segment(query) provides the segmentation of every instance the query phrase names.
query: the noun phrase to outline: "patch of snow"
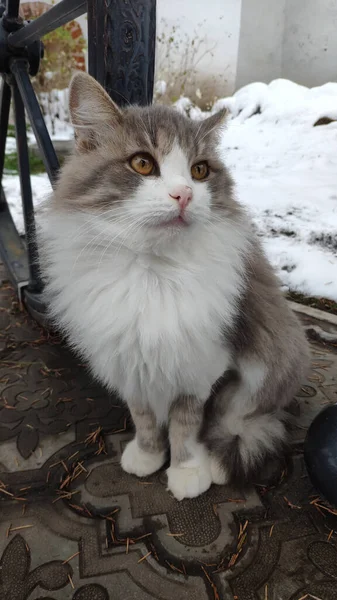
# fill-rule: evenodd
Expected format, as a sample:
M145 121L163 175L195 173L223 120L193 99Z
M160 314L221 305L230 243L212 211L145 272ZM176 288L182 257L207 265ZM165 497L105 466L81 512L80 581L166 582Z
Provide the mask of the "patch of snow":
M15 137L9 136L8 136L6 140L6 144L5 153L7 154L11 153L16 152L16 141Z
M187 116L189 116L189 112L193 105L192 101L189 98L181 96L178 101L175 102L174 106L177 111L183 114L187 114Z
M20 234L24 232L24 224L21 200L19 176L17 175L5 175L3 179L3 187L12 217ZM31 183L34 202L34 206L36 209L51 191L51 186L48 178L46 174L39 175L31 175Z
M220 146L221 154L229 167L235 180L237 197L249 210L258 228L266 253L277 270L282 282L287 288L309 295L326 297L337 301L337 123L317 127L313 126L317 119L324 116L337 119L337 84L330 83L318 88L308 89L285 80L277 80L268 86L264 84L253 84L236 93L227 107L232 107L227 129L223 133ZM258 106L261 112L255 113Z
M161 80L157 80L159 81L156 81L154 89L154 95L157 96L161 96L165 95L167 89L167 85L165 81Z
M272 81L269 85L262 83L256 83L250 84L239 90L232 98L229 108L233 118L238 118L241 122L259 112L263 113L265 121L280 122L284 121L291 122L315 123L320 118L324 116L337 120L337 84L329 83L319 87L307 88L287 80L279 79Z
M206 113L202 111L199 107L194 105L192 101L188 98L182 96L179 100L174 103L175 109L193 119L197 120L201 120L206 118L211 113Z
M72 128L70 124L68 105L69 89L65 89L63 90L53 90L48 93L41 93L39 97L40 103L43 109L46 124L53 137L59 139L69 139L72 135Z

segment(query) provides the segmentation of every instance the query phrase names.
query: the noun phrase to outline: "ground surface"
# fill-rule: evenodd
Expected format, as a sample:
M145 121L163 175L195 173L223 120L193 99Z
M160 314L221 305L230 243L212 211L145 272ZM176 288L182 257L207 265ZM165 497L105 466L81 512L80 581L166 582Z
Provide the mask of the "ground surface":
M213 487L199 499L176 502L166 490L164 472L142 481L123 473L119 465L121 449L130 436L126 412L117 402L93 383L82 364L55 338L49 337L21 311L7 284L0 288L0 337L1 345L0 378L1 393L0 408L0 595L1 600L172 600L296 600L313 597L323 600L336 600L337 518L317 496L307 477L302 456L302 444L307 426L318 411L337 399L337 347L312 342L312 372L295 399L292 451L282 466L277 465L268 484L257 486L244 494L230 487ZM303 319L315 338L324 330L337 335L337 325L322 322L317 314Z

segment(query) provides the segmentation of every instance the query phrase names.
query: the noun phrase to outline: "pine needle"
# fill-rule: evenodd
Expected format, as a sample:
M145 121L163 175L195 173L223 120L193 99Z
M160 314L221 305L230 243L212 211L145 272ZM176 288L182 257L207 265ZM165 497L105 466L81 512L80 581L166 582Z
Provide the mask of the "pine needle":
M74 558L80 554L79 550L78 552L74 553L74 554L64 561L63 562L62 564L66 564L72 560Z
M149 557L152 553L151 551L149 552L140 559L138 560L138 564L142 562Z
M34 525L30 524L31 525L26 525L15 527L10 529L10 533L14 531L17 531L30 528L34 527Z

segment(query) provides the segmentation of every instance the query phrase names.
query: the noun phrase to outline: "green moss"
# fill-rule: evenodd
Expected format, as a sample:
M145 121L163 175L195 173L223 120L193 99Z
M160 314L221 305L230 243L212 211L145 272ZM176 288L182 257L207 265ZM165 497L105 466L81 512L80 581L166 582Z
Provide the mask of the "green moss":
M296 292L289 291L287 295L288 298L293 301L302 304L337 315L337 303L331 300L324 298L306 296L303 294Z
M11 153L7 153L5 157L4 170L5 174L18 174L18 159L16 151ZM45 172L43 161L38 157L30 153L29 157L30 163L30 170L31 174L39 174Z
M10 124L8 126L7 135L8 137L12 137L15 138L15 126Z
M7 136L10 137L15 138L15 127L13 124L9 124L8 127L7 132ZM30 123L27 122L26 125L26 129L27 131L31 131L31 127Z

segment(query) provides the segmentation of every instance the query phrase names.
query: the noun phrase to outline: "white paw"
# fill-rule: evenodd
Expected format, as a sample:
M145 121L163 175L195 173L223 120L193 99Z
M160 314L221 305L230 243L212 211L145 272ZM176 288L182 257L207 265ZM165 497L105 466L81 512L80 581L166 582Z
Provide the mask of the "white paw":
M142 477L150 475L159 470L163 466L166 457L164 451L156 454L149 453L141 449L138 444L136 438L127 444L121 458L121 465L124 471L131 474L137 475L138 477Z
M210 467L212 482L217 485L223 485L227 483L229 478L228 479L228 474L226 470L221 466L219 462L216 458L212 456L210 460Z
M198 496L208 490L212 483L209 462L206 458L203 460L198 461L194 458L189 460L176 467L170 466L167 471L168 481L168 488L179 502L185 498L193 498Z

